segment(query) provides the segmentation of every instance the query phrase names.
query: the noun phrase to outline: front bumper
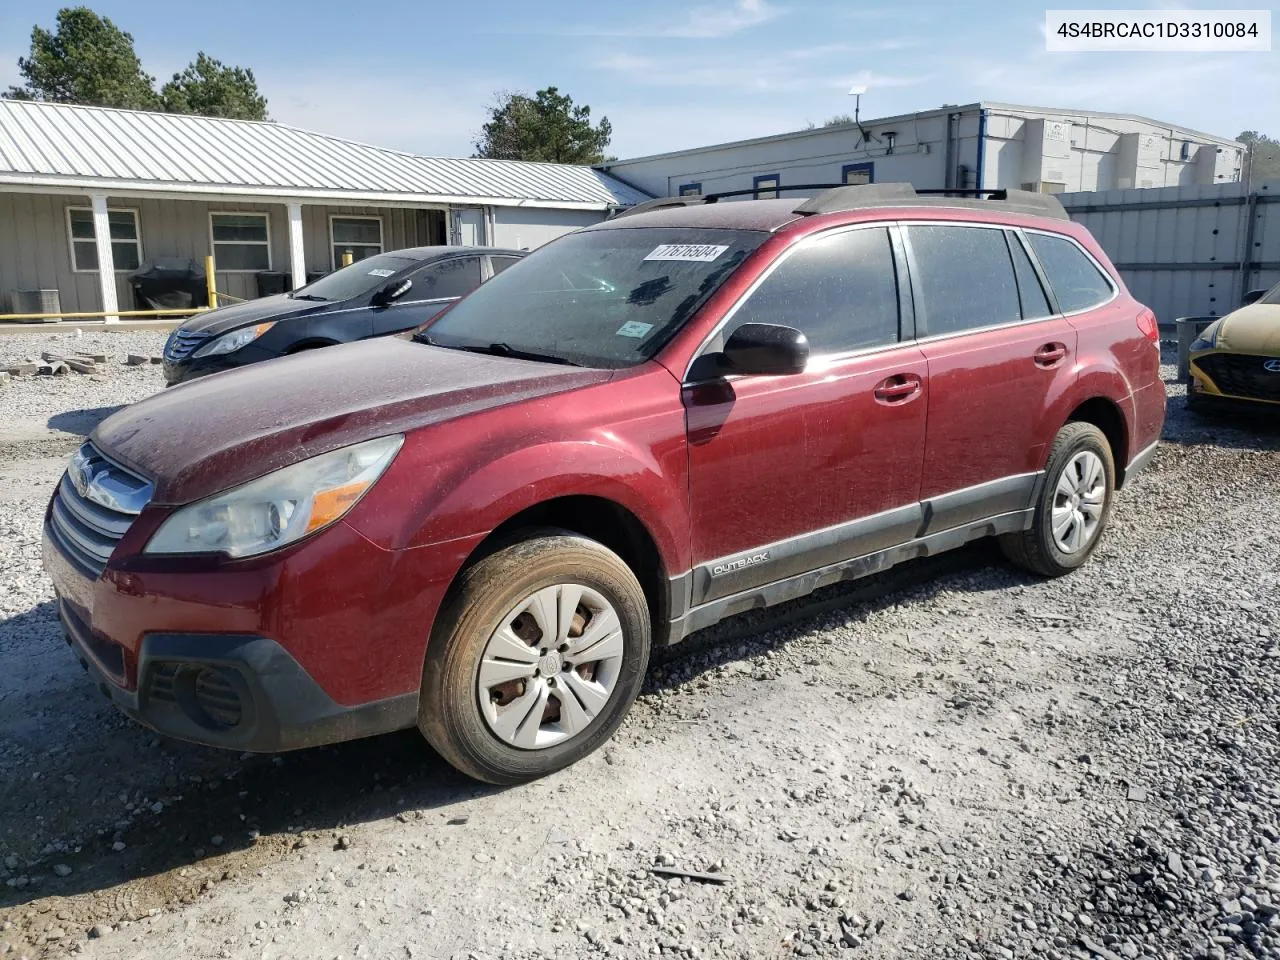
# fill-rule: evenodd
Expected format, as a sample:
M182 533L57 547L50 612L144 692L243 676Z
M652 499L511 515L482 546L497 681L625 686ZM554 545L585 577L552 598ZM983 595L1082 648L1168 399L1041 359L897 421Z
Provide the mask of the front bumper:
M277 752L342 741L412 727L417 719L418 697L413 692L349 708L334 702L286 650L269 637L198 634L146 634L137 657L137 687L131 691L119 685L112 665L103 663L103 645L65 600L59 600L59 612L67 641L101 692L122 712L147 727L176 738L214 746L253 752Z
M161 370L167 386L171 386L215 373L233 369L274 358L280 355L276 352L262 349L258 344L250 344L232 353L203 357L188 357L181 361L175 361L165 356L162 360Z
M1279 362L1280 357L1238 354L1216 349L1191 355L1189 366L1188 391L1195 400L1207 402L1223 408L1227 407L1280 410L1280 370L1270 371L1264 365Z

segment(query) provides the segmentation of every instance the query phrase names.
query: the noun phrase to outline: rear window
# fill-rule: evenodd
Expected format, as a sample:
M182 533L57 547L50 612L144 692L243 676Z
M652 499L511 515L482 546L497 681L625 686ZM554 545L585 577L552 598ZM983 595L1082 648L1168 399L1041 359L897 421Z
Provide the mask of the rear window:
M1112 284L1085 253L1073 242L1065 238L1048 234L1027 232L1027 238L1046 275L1061 312L1069 313L1088 309L1108 300L1113 294Z
M912 225L904 228L913 256L912 280L919 323L929 337L1015 322L1021 318L1019 295L1012 262L1003 230L983 227L939 225Z
M623 368L650 359L769 234L758 231L651 227L579 231L547 244L489 280L430 325L424 335L435 345L465 349L500 345L512 351L541 354L588 367Z

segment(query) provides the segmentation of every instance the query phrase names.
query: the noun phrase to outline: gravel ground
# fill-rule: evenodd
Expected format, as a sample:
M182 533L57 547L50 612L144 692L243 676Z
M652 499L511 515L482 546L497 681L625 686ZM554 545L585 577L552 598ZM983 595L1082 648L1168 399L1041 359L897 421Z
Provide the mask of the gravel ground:
M105 380L22 380L0 390L0 744L0 953L33 957L75 954L98 958L708 957L1280 957L1280 649L1279 426L1273 421L1196 420L1174 399L1163 445L1152 467L1119 497L1113 522L1094 560L1075 575L1045 583L1014 572L986 543L716 627L660 659L630 718L607 748L575 767L534 785L500 791L453 774L412 732L274 758L239 756L163 740L119 718L85 680L61 641L38 557L39 514L66 455L101 411L159 388L155 370L115 368ZM99 335L112 353L158 351L159 334ZM0 337L0 354L40 351L44 338ZM654 867L711 872L723 884L661 875Z

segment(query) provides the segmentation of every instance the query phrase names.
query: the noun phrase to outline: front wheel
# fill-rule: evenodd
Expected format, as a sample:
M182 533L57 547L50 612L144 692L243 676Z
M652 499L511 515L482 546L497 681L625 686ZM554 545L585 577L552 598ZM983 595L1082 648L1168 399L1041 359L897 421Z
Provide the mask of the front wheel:
M595 750L614 733L640 690L649 656L650 628L647 600L634 574L618 556L595 541L560 531L545 531L481 559L461 575L460 584L442 610L427 653L419 712L419 728L434 748L456 768L478 780L510 785L538 778L570 765Z
M1043 489L1035 505L1033 522L1028 530L1004 535L998 539L1005 555L1016 565L1042 576L1055 577L1071 572L1083 564L1096 548L1109 518L1115 483L1115 466L1109 442L1100 429L1091 423L1070 422L1060 430L1050 450Z

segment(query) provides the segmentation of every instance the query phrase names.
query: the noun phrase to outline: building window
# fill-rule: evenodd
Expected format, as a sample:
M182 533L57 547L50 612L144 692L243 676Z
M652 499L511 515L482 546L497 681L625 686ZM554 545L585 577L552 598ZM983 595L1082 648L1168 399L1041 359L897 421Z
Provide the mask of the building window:
M336 269L342 266L346 254L350 253L353 262L382 253L383 247L382 220L377 217L353 216L330 216L330 229L332 253L332 265Z
M843 165L841 178L844 185L862 185L874 183L874 162L862 162Z
M702 191L702 186L700 182L694 182L683 184L679 187L678 195L681 197L692 196L700 196Z
M780 176L775 174L757 176L753 177L754 199L771 199L779 197Z
M135 270L141 265L142 255L138 215L136 210L109 209L108 216L114 266L115 272L126 272ZM94 228L94 217L91 209L68 207L67 211L73 270L80 272L93 272L98 270L98 259Z
M216 270L227 272L253 272L271 270L269 219L266 213L243 213L221 212L210 214L212 249Z

